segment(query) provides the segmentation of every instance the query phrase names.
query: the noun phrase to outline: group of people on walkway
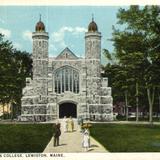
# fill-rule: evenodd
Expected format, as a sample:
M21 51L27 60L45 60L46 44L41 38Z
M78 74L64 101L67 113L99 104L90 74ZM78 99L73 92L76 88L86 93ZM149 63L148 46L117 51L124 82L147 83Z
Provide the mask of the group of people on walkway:
M65 116L63 120L63 124L64 132L73 132L74 130L74 122L71 116L68 118Z
M84 149L84 151L88 151L90 146L90 136L89 129L87 128L85 128L82 130L81 131L83 135L82 146ZM64 117L63 122L63 128L64 132L73 132L74 130L74 122L72 118L73 117L66 118L68 117ZM54 128L54 146L59 146L59 138L61 134L61 128L60 130L61 125L58 121L54 126L55 130Z
M63 122L63 126L64 132L73 132L74 128L74 122L71 116L67 119L68 118L64 117ZM54 138L54 142L53 143L54 147L57 146L59 146L59 138L61 134L61 128L60 130L61 124L59 122L56 122L55 126L54 124L54 136L53 134Z

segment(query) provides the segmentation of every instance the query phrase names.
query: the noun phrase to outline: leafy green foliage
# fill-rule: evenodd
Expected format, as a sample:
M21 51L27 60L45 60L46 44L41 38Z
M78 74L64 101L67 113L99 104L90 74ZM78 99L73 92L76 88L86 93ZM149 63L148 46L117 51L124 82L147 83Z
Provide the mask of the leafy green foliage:
M117 60L116 67L115 71L115 64L111 63L105 66L105 76L113 77L110 84L113 88L113 95L121 97L127 92L127 96L129 104L134 105L137 97L139 98L139 103L143 106L149 107L150 117L150 121L152 121L152 114L153 106L155 102L154 99L156 95L155 96L156 90L160 90L160 33L160 10L159 6L146 6L142 7L136 6L130 6L129 10L120 8L117 15L118 19L118 23L123 26L124 30L119 30L113 27L113 35L112 39L115 49L114 53ZM112 57L110 52L109 54L106 49L106 59ZM148 99L148 103L146 103L146 95ZM138 100L137 102L137 108L138 106Z
M16 105L19 108L17 108L20 112L20 102L22 95L22 89L25 85L25 78L29 76L31 76L32 62L30 55L26 52L22 52L13 48L12 43L8 41L4 40L3 36L1 34L0 37L0 82L0 91L1 89L0 96L0 103L3 104L11 103Z

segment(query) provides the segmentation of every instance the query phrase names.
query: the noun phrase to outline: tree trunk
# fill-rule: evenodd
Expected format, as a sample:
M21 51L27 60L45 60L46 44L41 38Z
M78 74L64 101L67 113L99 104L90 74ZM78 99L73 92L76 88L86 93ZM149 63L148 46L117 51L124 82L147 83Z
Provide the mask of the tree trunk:
M125 91L125 100L126 112L126 121L128 121L128 93L129 92Z
M160 115L160 92L159 95L159 109L158 118Z
M155 87L153 87L152 92L151 94L151 88L147 88L147 93L149 105L149 120L150 124L153 124L153 116L152 118L153 114L153 107L154 99L155 91Z
M9 119L9 104L7 104L7 119Z
M13 103L11 101L11 120L13 120Z
M139 98L138 95L139 97L138 93L139 95L138 88L138 82L136 82L136 120L138 123L139 119Z
M4 104L2 104L3 110L3 120L5 118L4 115L5 111L4 110Z

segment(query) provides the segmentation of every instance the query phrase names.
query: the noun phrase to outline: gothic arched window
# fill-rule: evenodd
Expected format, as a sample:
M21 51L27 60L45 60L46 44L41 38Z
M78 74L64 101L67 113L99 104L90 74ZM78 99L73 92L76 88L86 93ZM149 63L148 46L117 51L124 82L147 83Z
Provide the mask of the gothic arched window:
M79 93L79 74L77 70L69 66L65 66L60 68L55 71L55 92L57 93L61 93L65 91L70 91L75 93Z

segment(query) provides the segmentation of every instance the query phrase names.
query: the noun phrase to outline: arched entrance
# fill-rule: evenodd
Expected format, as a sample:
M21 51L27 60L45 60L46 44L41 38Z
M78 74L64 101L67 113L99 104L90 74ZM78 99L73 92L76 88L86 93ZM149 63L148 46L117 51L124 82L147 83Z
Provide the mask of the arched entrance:
M63 118L64 116L68 117L72 116L73 118L77 118L77 108L76 104L68 102L64 103L63 103L59 105L59 118Z

